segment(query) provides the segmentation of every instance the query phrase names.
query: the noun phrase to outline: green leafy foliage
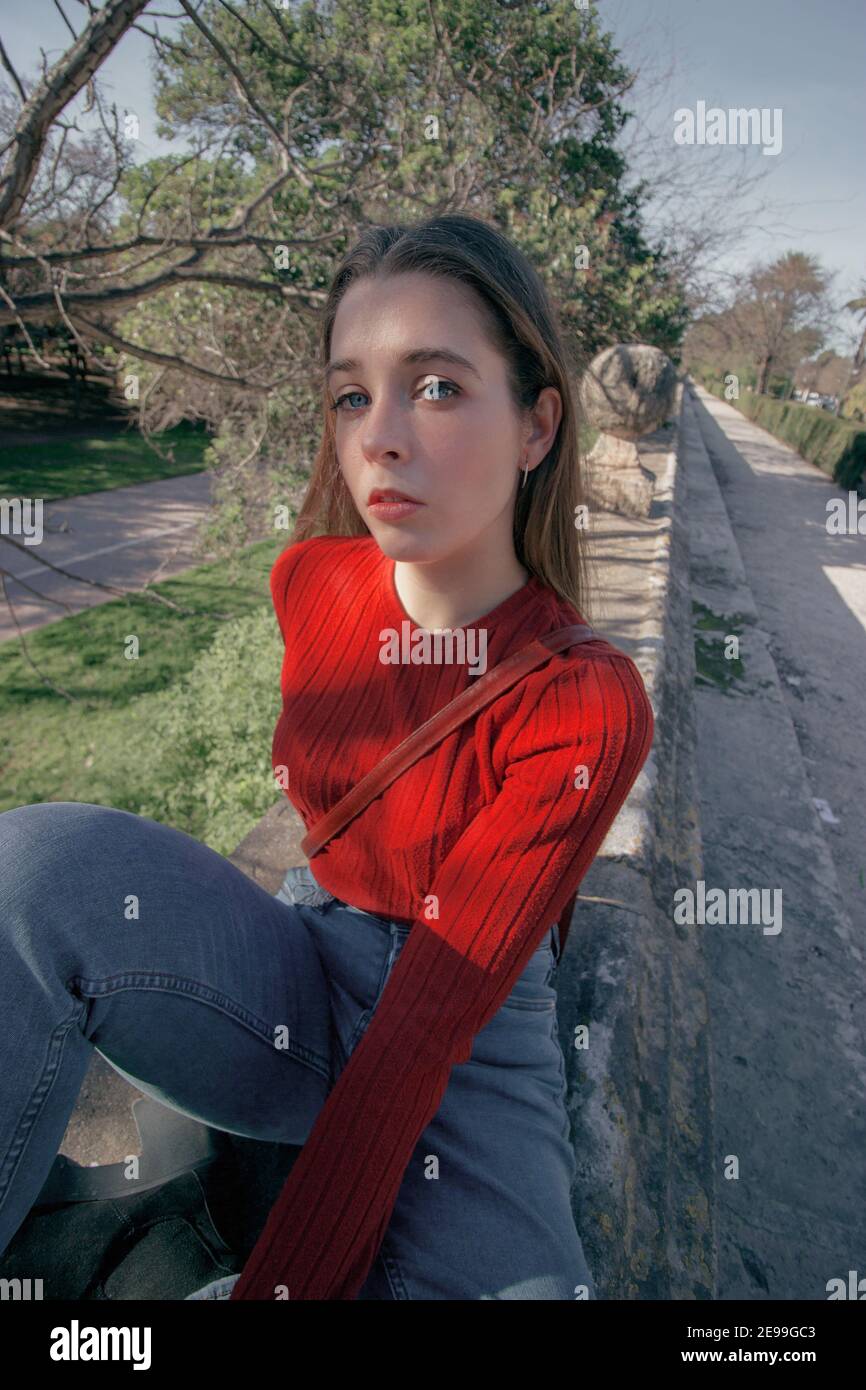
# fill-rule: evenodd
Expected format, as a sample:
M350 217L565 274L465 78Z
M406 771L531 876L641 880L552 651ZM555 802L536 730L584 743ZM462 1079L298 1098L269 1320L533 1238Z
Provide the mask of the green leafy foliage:
M201 151L173 168L163 158L135 167L120 183L127 210L123 230L166 235L180 228L229 240L239 212L258 199L244 226L254 244L209 250L201 268L225 278L224 284L187 282L142 299L122 317L121 336L221 373L273 386L268 401L143 361L131 362L158 427L166 428L184 415L207 419L214 435L212 460L231 473L231 490L242 506L209 537L214 544L246 543L255 530L242 519L264 503L249 483L259 461L309 466L321 429L317 375L317 310L338 258L370 222L408 222L447 211L467 211L494 221L525 251L542 274L554 300L576 374L599 349L618 341L652 342L677 358L688 309L661 246L649 244L643 226L644 186L629 188L617 137L631 117L622 99L633 79L595 9L580 11L568 0L508 6L480 0L339 0L278 7L264 0L229 5L205 0L196 10L208 34L188 19L155 68L161 134L183 135ZM232 277L258 281L258 291L232 283Z
M221 853L228 854L280 795L271 766L271 740L280 709L279 673L283 644L270 606L226 624L188 672L171 690L140 699L126 757L129 776L126 808L186 831Z

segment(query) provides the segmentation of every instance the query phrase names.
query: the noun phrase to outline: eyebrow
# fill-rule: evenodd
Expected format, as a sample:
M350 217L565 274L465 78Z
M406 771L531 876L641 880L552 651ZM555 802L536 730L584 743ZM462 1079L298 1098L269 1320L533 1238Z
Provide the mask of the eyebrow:
M481 376L471 361L450 349L442 347L419 347L406 353L399 361L404 364L413 364L437 359L467 368L481 380ZM323 374L323 381L327 382L335 372L352 370L360 366L358 359L350 358L336 359L329 363Z

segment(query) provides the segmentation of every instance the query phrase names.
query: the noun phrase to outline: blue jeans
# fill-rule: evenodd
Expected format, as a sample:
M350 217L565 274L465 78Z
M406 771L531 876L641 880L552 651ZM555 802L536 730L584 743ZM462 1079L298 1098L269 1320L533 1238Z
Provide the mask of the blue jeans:
M57 1153L94 1049L139 1090L215 1128L249 1137L301 1146L377 1005L410 928L344 904L319 886L309 868L291 870L274 897L219 854L181 831L124 811L92 804L57 802L20 806L0 816L0 1254L35 1202ZM553 987L559 940L554 927L539 947L498 1012L476 1036L470 1060L454 1066L441 1106L421 1137L407 1170L380 1251L358 1296L362 1299L569 1299L596 1295L572 1213L570 1195L575 1173ZM238 1275L229 1275L192 1294L192 1299L226 1297ZM424 1154L438 1155L441 1178L425 1179ZM276 1029L287 1030L288 1046L274 1047Z

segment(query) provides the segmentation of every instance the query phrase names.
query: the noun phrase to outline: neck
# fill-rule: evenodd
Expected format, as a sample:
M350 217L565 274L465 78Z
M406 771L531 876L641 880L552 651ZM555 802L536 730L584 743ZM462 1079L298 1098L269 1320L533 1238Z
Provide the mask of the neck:
M394 581L401 604L414 624L428 630L468 626L500 605L528 581L529 573L518 561L511 546L509 553L489 556L476 547L437 561L418 563L395 561Z

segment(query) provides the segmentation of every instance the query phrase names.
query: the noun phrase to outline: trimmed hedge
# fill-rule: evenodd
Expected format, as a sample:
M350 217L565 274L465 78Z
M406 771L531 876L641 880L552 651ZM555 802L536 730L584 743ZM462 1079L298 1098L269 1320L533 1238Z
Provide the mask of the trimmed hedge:
M862 424L831 415L820 408L745 392L730 404L737 406L744 415L793 448L805 459L817 465L841 487L854 488L866 480L866 429ZM724 385L716 380L701 378L702 385L724 400Z

